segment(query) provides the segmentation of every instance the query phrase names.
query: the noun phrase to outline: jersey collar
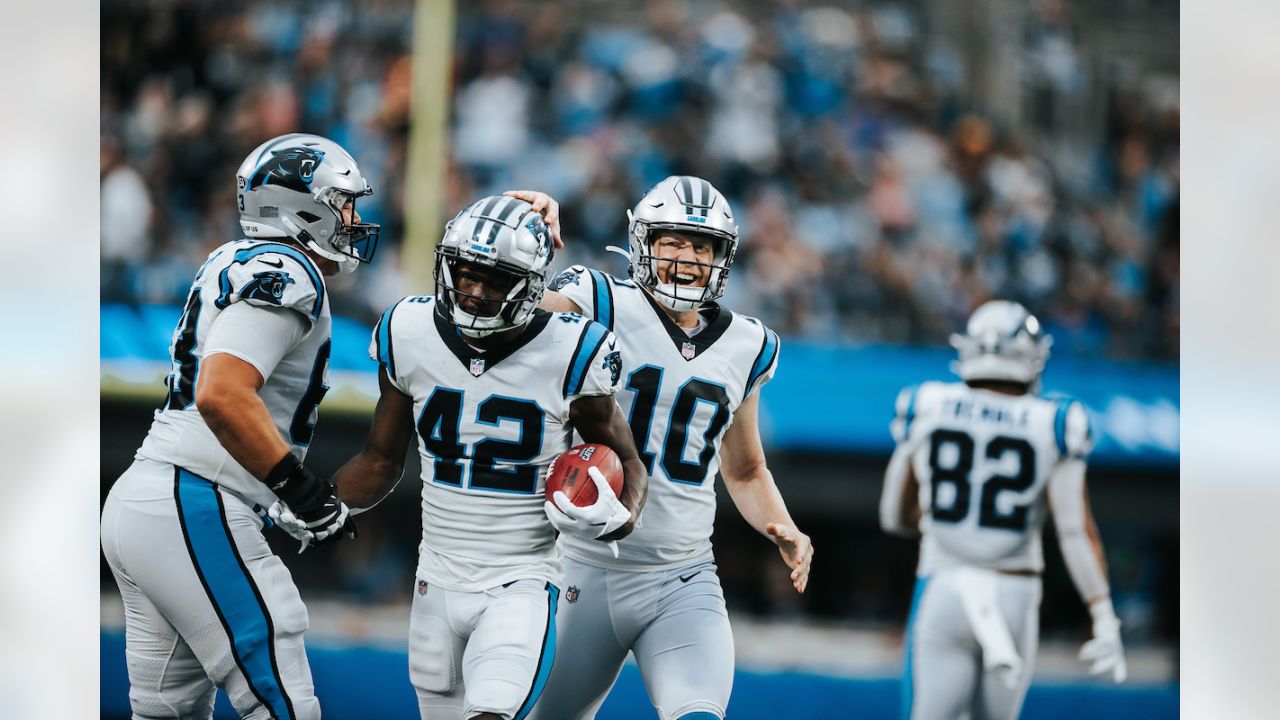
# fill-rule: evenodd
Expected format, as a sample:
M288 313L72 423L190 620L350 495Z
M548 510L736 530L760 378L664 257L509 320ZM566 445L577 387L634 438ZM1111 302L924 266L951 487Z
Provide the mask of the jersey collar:
M642 294L663 325L675 346L685 360L690 361L714 344L724 333L732 321L732 313L725 311L715 302L705 303L698 311L709 324L701 331L690 338L681 327L677 325L649 293L642 290Z
M544 330L551 317L550 313L540 310L535 310L532 318L526 325L523 331L507 342L483 352L474 348L463 340L457 328L453 325L437 310L433 314L435 325L440 336L446 345L468 371L478 377L526 345ZM477 367L480 372L474 372ZM441 307L437 302L437 308Z

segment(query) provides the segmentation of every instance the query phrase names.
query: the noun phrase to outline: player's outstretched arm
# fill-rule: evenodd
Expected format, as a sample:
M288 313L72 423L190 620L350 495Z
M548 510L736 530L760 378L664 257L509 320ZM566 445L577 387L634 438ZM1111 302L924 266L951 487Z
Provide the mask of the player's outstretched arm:
M402 477L405 459L413 436L413 400L400 391L388 379L385 368L379 368L380 397L376 407L372 424L363 449L344 464L333 477L341 499L358 512L371 508L383 499L395 486Z
M750 396L739 406L727 431L722 445L720 470L731 498L741 515L749 524L776 544L783 559L791 569L791 579L796 590L803 593L806 588L814 550L810 538L796 527L777 488L773 477L767 466L758 426L758 393Z
M598 539L605 542L622 539L632 532L647 498L648 477L638 455L630 429L612 395L578 397L570 405L570 422L585 442L603 444L611 448L618 456L622 464L624 476L623 487L619 499L631 514L631 518L621 527Z
M918 497L918 482L911 467L910 460L912 449L905 445L899 445L895 450L886 469L882 494L879 509L881 527L886 533L907 537L919 536L919 524L921 513Z
M1120 622L1115 613L1110 597L1104 552L1088 500L1085 482L1086 463L1080 459L1068 459L1059 463L1050 477L1047 490L1048 500L1064 561L1076 587L1089 609L1093 623L1093 637L1081 650L1080 659L1091 664L1091 674L1111 673L1115 683L1123 682L1127 673L1119 631Z

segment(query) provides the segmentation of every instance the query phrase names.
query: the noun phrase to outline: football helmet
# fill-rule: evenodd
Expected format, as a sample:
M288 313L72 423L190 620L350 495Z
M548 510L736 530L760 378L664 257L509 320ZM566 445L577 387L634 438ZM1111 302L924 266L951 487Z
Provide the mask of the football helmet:
M354 212L355 199L373 193L352 156L336 142L313 134L291 133L266 141L247 156L237 171L237 196L241 227L247 236L253 238L292 238L320 256L337 262L344 273L372 260L376 250L380 225L370 223L344 223L341 209L350 201Z
M543 218L529 203L508 196L497 195L484 198L468 206L446 225L444 236L437 246L434 275L440 312L466 336L480 337L521 326L528 322L543 296L547 272L554 254L552 235ZM457 286L458 271L463 262L481 266L486 275L502 274L507 276L503 286L509 288L502 299L492 299L463 292ZM497 309L490 315L468 312L458 300L469 296Z
M982 305L971 315L964 334L954 333L950 339L951 345L958 351L959 359L951 367L964 381L1004 381L1032 385L1038 380L1048 358L1052 339L1043 333L1039 321L1018 303L994 299Z
M690 176L670 176L652 187L634 208L628 211L630 250L629 274L636 283L648 289L655 300L675 311L692 310L723 295L737 246L738 228L727 200L707 180ZM714 255L705 286L688 286L660 282L657 270L658 259L653 252L652 244L656 231L669 230L713 239ZM705 265L687 261L672 262Z

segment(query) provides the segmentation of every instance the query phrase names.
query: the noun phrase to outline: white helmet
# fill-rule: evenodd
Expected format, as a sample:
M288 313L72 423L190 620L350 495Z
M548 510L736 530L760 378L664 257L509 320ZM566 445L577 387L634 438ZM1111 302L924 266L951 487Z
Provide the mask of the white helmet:
M951 366L964 381L1004 381L1032 385L1038 380L1048 358L1052 339L1042 333L1039 321L1018 303L1000 300L984 303L971 315L964 334L954 333L949 340L959 353L959 359Z
M237 171L237 195L241 226L246 235L253 238L292 238L322 257L338 262L342 272L352 272L359 264L371 261L378 245L379 225L368 223L344 224L341 211L345 204L373 192L350 154L335 142L313 134L291 133L268 140L248 155Z
M542 217L530 204L511 197L498 195L484 198L467 207L446 225L444 236L436 248L437 260L434 273L438 303L443 316L469 337L480 337L521 326L528 322L543 296L547 272L554 253L551 234ZM497 313L487 316L467 312L458 302L458 296L467 295L456 288L455 275L459 262L469 262L510 276L510 289L499 303Z
M723 295L737 246L738 230L728 201L707 180L689 176L669 176L647 192L633 210L628 211L630 248L629 276L638 284L648 289L658 302L676 311L692 310ZM652 250L654 231L671 230L687 234L704 236L714 240L714 257L706 287L686 286L658 282L657 262Z

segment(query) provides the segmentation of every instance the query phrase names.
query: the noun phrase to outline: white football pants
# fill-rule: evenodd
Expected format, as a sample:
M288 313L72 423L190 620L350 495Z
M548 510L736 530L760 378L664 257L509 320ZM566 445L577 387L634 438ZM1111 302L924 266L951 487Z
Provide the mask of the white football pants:
M903 717L912 720L953 720L966 717L972 720L1011 720L1017 717L1033 674L1038 642L1038 616L1042 587L1040 577L995 573L995 604L1022 665L1010 688L996 672L984 669L984 653L961 597L961 587L954 572L942 571L931 576L918 578L907 628L903 699Z
M270 550L261 533L263 523L247 503L213 483L172 465L139 459L114 483L102 513L102 547L123 598L126 623L126 654L133 718L211 718L216 687L223 687L240 716L254 720L318 720L321 716L302 639L309 617L287 569Z
M542 698L531 716L540 720L575 720L594 717L614 684L629 650L633 652L650 698L661 720L724 718L732 686L734 667L734 643L716 567L710 560L675 569L645 572L605 569L564 558L566 597L559 614L560 652Z
M556 608L560 590L552 583L540 580L519 580L482 592L465 592L442 589L419 578L412 602L409 654L410 678L416 689L422 720L463 720L481 713L494 713L507 720L523 720L540 696L556 656L557 636Z

